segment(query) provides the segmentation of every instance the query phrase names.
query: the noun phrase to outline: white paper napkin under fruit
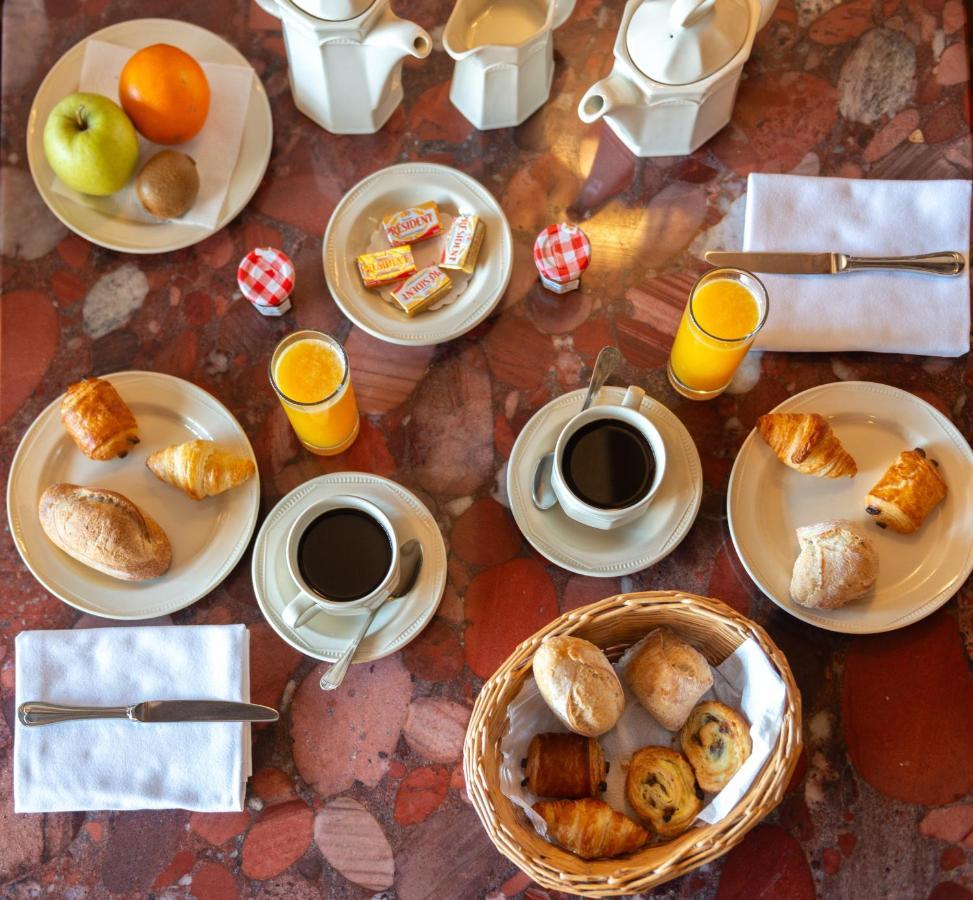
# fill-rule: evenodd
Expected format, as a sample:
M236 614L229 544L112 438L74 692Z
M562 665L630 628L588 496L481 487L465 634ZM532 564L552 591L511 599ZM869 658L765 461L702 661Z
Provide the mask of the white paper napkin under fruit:
M772 752L780 734L786 691L784 683L764 652L753 639L748 639L729 657L713 669L713 686L700 701L714 699L742 712L751 724L750 733L753 744L751 756L718 794L709 794L697 820L711 824L721 821L747 792ZM625 797L625 782L629 760L635 751L646 746L664 746L679 750L678 734L664 729L641 705L628 688L621 673L637 643L613 665L620 676L625 694L625 708L616 726L598 739L610 765L603 799L612 807L635 821L639 821ZM522 809L541 834L546 834L546 824L530 807L538 799L520 784L525 774L520 764L526 757L531 738L540 732L565 732L565 728L546 704L531 674L508 709L509 728L501 743L503 762L500 769L501 791Z
M250 724L243 723L144 723L108 719L67 722L29 728L16 721L14 749L14 792L16 812L181 808L196 811L242 811L247 778L251 772ZM21 632L16 639L16 705L31 700L72 705L125 706L146 700L213 699L249 702L249 635L244 625L219 626L143 626Z
M152 143L139 135L140 157L131 182L109 197L94 197L73 190L54 177L53 190L81 204L121 218L142 222L160 221L144 211L134 191L135 176L144 164L159 150L170 149L185 153L195 160L200 181L199 193L193 207L176 221L212 228L217 226L239 153L254 75L250 67L200 61L210 86L210 104L207 118L202 130L189 142L168 147ZM135 51L130 48L91 39L86 44L78 91L102 94L118 104L118 87L121 70Z
M743 250L750 251L838 252L866 256L900 256L946 251L969 253L971 184L961 180L901 181L753 174L749 175ZM757 273L770 295L768 320L755 342L760 349L798 351L870 351L952 356L965 354L970 348L970 284L968 272L953 278L903 272L873 271L830 275L797 276Z

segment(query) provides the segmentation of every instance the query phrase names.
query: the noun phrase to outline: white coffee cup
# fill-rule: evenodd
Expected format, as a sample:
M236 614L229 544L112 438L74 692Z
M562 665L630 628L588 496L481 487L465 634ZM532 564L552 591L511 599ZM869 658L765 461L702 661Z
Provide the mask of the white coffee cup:
M641 388L631 385L619 405L595 405L573 417L562 429L555 446L555 457L552 476L552 487L559 503L566 515L578 522L598 529L609 530L630 523L644 514L661 484L666 464L665 444L659 431L646 416L639 411L645 394ZM583 426L593 421L613 419L632 425L645 438L655 459L655 472L647 494L635 503L624 507L606 509L593 506L580 499L568 486L562 466L565 449L570 438Z
M393 525L385 513L369 501L350 495L332 497L309 506L296 519L289 530L286 542L287 565L290 573L301 592L283 609L281 616L287 626L296 629L305 624L319 612L324 611L337 615L348 615L370 610L384 601L398 583L400 559L399 544ZM363 512L372 518L383 528L390 543L391 559L388 570L378 585L368 594L352 600L334 600L324 596L307 583L300 570L298 559L298 550L301 539L309 525L322 514L334 509L353 509Z

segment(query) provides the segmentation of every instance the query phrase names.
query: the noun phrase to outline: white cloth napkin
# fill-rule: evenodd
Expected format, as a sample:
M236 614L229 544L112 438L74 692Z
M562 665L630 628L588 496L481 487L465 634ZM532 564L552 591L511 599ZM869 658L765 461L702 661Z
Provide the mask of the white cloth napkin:
M180 808L198 811L242 811L246 781L251 771L250 725L245 723L182 723L150 724L108 719L71 722L35 727L15 723L14 766L15 812ZM249 702L249 635L244 625L208 626L111 627L62 631L27 631L16 638L16 705L31 700L74 705L125 706L146 700L205 699Z
M210 86L210 107L204 127L193 139L183 144L166 147L152 143L139 135L140 155L136 173L158 150L171 149L185 153L195 160L200 181L199 193L193 206L178 222L214 228L218 222L238 156L251 93L253 73L249 67L200 61ZM78 91L102 94L118 104L118 87L121 70L135 51L130 48L91 39L86 45ZM159 221L144 211L135 194L134 179L116 193L107 197L95 197L79 193L65 185L55 176L53 190L83 205L120 218L143 222Z
M753 174L749 175L743 250L752 251L840 252L874 256L907 255L956 250L969 257L971 182L959 180L896 181ZM968 352L970 344L970 284L968 274L950 278L917 274L880 271L812 276L758 274L768 290L770 310L755 346L770 350L809 351L866 351L955 356Z

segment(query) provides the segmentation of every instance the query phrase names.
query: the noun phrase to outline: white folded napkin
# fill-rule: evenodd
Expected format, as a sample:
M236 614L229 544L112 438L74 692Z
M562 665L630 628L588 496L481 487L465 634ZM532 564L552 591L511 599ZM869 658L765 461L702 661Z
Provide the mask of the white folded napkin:
M252 769L249 723L180 723L150 724L111 719L79 721L32 727L15 724L14 765L15 812L180 808L198 811L242 811L246 782ZM125 706L146 700L215 699L249 702L249 635L244 625L201 626L112 627L62 631L27 631L16 638L16 705L31 700L72 705Z
M183 144L167 147L155 144L139 136L140 155L136 173L158 150L171 149L185 153L195 160L200 182L199 193L193 206L178 222L212 228L217 225L236 163L243 135L243 129L251 93L253 73L249 67L200 61L210 86L210 107L204 127L193 139ZM121 70L135 51L130 48L91 39L86 45L78 91L102 94L119 103L118 89ZM142 222L159 221L144 211L135 193L133 179L116 193L107 197L96 197L79 193L65 185L55 175L52 189L80 204L120 218Z
M753 174L749 175L743 250L750 251L840 252L870 256L913 255L941 251L958 251L969 257L971 182L959 180L896 181ZM968 352L970 344L970 285L967 273L953 278L876 270L835 275L798 276L757 273L767 288L770 307L767 321L755 343L761 349L797 351L866 351L955 356Z

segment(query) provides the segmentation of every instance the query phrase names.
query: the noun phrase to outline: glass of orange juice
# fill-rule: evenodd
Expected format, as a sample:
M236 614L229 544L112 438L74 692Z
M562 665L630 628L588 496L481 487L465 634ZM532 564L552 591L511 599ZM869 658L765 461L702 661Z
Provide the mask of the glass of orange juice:
M691 399L706 400L717 396L725 390L766 319L769 306L766 290L760 280L751 273L739 269L719 268L706 273L694 285L676 335L668 363L669 380L677 392Z
M355 440L359 431L359 414L351 381L347 357L341 345L331 336L313 330L302 330L287 336L276 346L270 362L270 381L296 434L305 448L318 455L335 455L348 448Z

